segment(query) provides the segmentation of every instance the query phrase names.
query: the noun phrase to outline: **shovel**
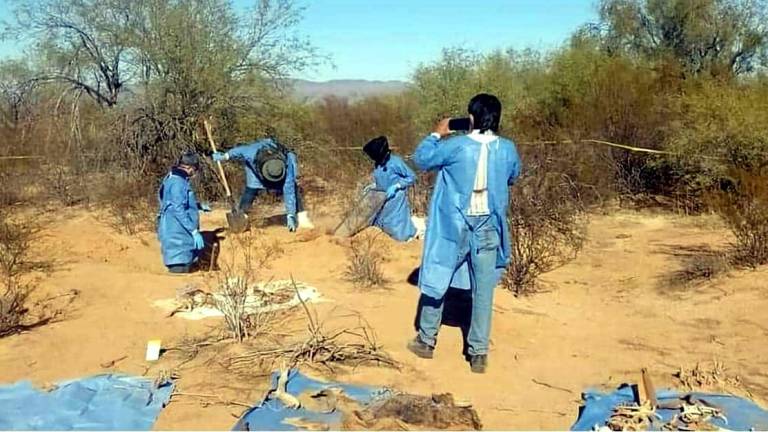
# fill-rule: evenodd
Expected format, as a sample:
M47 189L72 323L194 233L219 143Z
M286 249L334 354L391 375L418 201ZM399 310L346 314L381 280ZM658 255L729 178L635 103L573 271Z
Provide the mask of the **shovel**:
M232 210L226 214L227 223L231 232L236 233L244 232L248 227L248 216L238 208L233 198L221 163L217 161L216 162L220 177L225 189L226 195ZM209 142L213 152L217 152L216 146L212 137L210 125L207 120L203 120L205 131Z

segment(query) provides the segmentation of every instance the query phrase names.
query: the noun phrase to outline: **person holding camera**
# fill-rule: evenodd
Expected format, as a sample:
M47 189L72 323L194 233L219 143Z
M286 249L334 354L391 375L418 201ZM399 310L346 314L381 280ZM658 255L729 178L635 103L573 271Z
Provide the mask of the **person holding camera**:
M238 146L226 152L217 152L212 155L213 160L217 162L233 160L243 163L246 176L246 186L239 203L239 208L242 212L247 214L256 198L267 191L273 191L282 194L285 203L287 228L292 232L296 230L298 226L309 228L313 227L303 207L301 194L297 182L299 174L297 155L273 138L265 138L251 143Z
M466 343L471 372L485 373L487 367L493 296L495 287L510 259L510 245L507 212L509 201L509 188L519 176L521 163L515 144L511 140L498 136L502 105L494 95L478 94L468 104L469 119L444 119L437 124L433 133L423 139L416 149L413 159L418 169L437 172L427 223L426 234L419 277L420 298L417 314L417 335L406 347L421 358L432 358L442 317L444 296L449 288L472 289L472 310ZM467 130L468 134L451 136L456 130Z

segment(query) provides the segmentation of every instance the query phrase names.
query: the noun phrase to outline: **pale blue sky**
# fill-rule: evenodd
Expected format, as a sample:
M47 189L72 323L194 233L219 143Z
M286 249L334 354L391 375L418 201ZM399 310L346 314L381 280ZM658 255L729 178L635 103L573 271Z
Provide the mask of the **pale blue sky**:
M593 0L490 0L474 1L460 0L302 0L307 9L303 21L297 30L309 38L316 47L331 58L336 67L326 66L300 74L299 78L323 81L335 79L406 80L417 65L438 59L442 49L448 47L463 47L483 52L511 47L518 48L550 49L564 42L570 34L582 24L597 19ZM5 42L0 45L0 56L17 55L20 51L14 42ZM9 0L0 0L0 19L6 19L10 13ZM233 0L239 8L252 4L254 0Z
M547 49L559 46L579 25L597 19L593 0L469 0L316 0L307 4L305 18L299 30L308 36L317 47L331 55L336 66L335 71L329 67L320 68L316 73L307 72L304 77L319 80L347 78L406 80L418 64L438 59L443 48L460 46L482 51L509 47Z

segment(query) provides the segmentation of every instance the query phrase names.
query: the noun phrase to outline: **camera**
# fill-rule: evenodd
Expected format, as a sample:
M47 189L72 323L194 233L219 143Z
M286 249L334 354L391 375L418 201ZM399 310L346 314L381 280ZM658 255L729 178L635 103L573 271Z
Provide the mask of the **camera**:
M469 131L471 127L471 122L470 118L453 118L449 120L448 125L449 130L454 131Z

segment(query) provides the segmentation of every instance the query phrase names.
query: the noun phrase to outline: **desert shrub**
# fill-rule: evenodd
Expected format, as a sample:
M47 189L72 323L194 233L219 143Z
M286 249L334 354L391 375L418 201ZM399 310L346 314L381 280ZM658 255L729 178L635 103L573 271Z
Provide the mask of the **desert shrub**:
M223 261L213 280L215 286L213 290L215 306L224 314L225 326L235 340L241 342L247 338L259 335L269 323L271 315L267 313L251 313L245 308L248 297L253 294L253 286L257 283L260 272L267 266L268 261L276 258L282 251L278 244L270 244L258 239L260 234L256 229L252 229L240 235L231 237L233 242L230 254Z
M65 206L72 206L83 203L86 199L85 190L83 186L83 180L78 175L74 173L71 165L63 164L53 164L46 168L42 186L49 200L62 203Z
M47 323L59 315L61 311L53 311L39 304L35 304L31 301L30 297L35 288L34 280L30 278L30 273L46 267L45 263L33 260L31 256L31 247L38 234L35 224L28 220L22 221L13 220L6 214L0 211L0 278L0 337L6 336Z
M99 200L106 205L107 210L111 217L110 223L114 229L125 234L134 235L140 232L153 231L156 227L156 217L158 208L156 185L157 179L137 178L128 178L118 175L99 179L111 186L102 192Z
M511 250L510 265L502 282L503 286L518 295L530 294L535 290L539 276L574 257L582 247L586 234L586 214L579 193L579 188L570 177L553 169L553 162L545 158L526 160L527 167L513 188L511 195L508 216L510 231Z
M381 266L386 256L387 250L378 240L378 234L364 233L352 239L347 254L347 265L344 274L345 279L351 282L358 288L363 288L382 287L386 285L387 281L383 273Z
M702 207L706 206L709 194L721 190L723 184L732 183L732 170L756 171L761 169L768 161L768 87L764 83L754 82L737 85L724 85L720 83L705 82L692 84L685 95L673 99L674 110L682 113L679 119L670 124L669 150L677 156L667 159L670 168L667 177L674 186L667 192L687 195Z
M19 204L25 201L24 192L26 188L33 180L30 176L26 176L22 170L13 169L3 166L0 170L0 207L7 207ZM4 164L1 160L0 164Z
M768 263L768 174L739 170L733 172L733 183L724 190L713 194L712 200L714 209L724 220L735 237L734 254L733 260L736 265L747 266L753 268Z
M670 274L665 280L665 284L674 287L682 287L712 280L730 271L734 257L727 251L711 251L700 251L685 258L681 269Z
M427 173L416 171L417 182L409 189L408 194L412 212L415 215L427 215L433 191L435 173Z

